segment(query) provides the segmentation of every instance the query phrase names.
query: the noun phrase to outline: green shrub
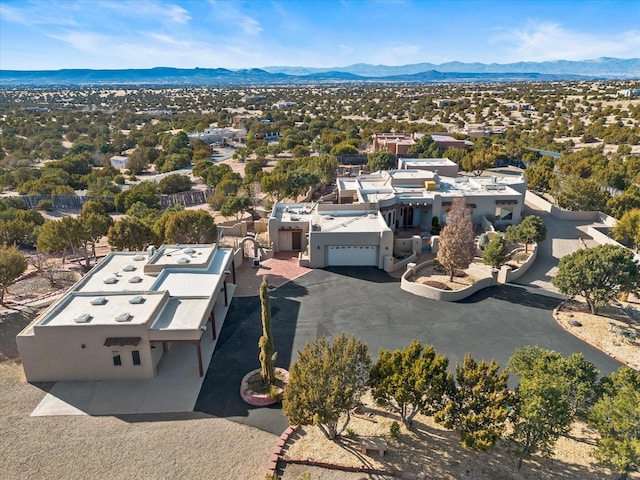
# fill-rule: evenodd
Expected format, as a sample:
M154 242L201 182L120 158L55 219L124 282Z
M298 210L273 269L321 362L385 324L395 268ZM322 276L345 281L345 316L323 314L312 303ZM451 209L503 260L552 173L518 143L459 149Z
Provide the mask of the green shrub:
M43 199L38 202L37 207L38 210L42 210L49 211L53 209L53 201L48 199Z
M395 421L391 424L390 429L390 436L393 440L397 440L399 438L400 430L400 424L396 421Z

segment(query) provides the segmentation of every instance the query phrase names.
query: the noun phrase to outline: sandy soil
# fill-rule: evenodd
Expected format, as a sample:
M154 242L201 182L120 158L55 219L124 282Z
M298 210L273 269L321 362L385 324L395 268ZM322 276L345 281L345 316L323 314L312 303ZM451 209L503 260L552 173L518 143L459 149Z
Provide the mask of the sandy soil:
M96 479L263 479L267 461L277 437L269 433L223 419L195 412L182 414L111 417L74 416L70 417L29 417L30 413L40 401L51 384L35 386L25 382L20 365L14 361L17 355L14 335L2 335L0 372L0 478L13 479L67 479L71 478ZM25 326L33 315L0 314L0 333L8 329L15 333Z
M613 306L601 309L598 315L592 315L585 303L573 300L563 303L555 317L562 326L573 334L585 340L610 355L622 360L633 368L640 369L640 322L634 321L626 315L617 307ZM640 309L640 303L630 303L633 308Z
M549 458L537 457L524 463L520 471L517 470L517 459L511 456L502 444L487 452L475 452L464 449L459 443L457 432L447 430L436 424L432 418L418 415L411 431L402 424L398 440L390 439L389 432L392 422L400 419L380 408L368 397L365 402L366 407L363 414L352 417L350 428L356 433L350 438L345 438L338 442L327 441L317 427L302 427L294 436L295 442L285 451L286 458L308 459L350 466L366 466L372 468L391 470L398 469L413 475L423 474L430 479L463 479L482 480L505 479L604 479L617 478L616 474L596 464L591 456L594 445L595 433L585 423L577 422L570 435L559 440L553 456ZM329 479L352 480L370 478L393 478L389 476L373 476L298 465L286 465L283 480L298 479L305 472L311 473L313 479ZM359 443L362 438L387 439L388 451L382 459L377 452L365 455L360 453ZM636 472L630 475L628 479L639 479L640 474Z

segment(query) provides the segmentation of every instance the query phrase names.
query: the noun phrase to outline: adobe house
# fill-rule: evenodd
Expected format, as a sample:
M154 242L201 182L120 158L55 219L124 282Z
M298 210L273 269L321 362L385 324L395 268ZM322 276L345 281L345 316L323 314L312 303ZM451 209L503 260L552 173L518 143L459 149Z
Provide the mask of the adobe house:
M233 249L219 248L216 244L197 245L164 245L156 250L151 246L147 254L131 252L112 252L66 293L19 333L16 340L27 381L142 379L155 377L161 357L177 342L187 342L195 346L194 367L198 366L201 377L203 372L200 342L205 334L215 336L216 326L215 309L217 304L228 304L231 298L227 282L235 282L235 269Z

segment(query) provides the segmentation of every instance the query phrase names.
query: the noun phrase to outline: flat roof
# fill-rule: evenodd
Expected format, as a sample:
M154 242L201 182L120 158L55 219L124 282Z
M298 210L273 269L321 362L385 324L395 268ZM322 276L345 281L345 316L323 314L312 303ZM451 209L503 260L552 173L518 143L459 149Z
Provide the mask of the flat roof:
M200 335L200 327L208 321L204 315L211 300L207 298L191 299L170 298L166 303L160 313L151 325L150 339L162 338L162 332L166 332L171 334L182 331L186 332L197 330L197 339Z
M201 335L200 327L206 318L210 303L217 298L225 276L225 270L233 255L232 248L217 248L215 244L202 245L168 245L161 247L152 255L157 271L145 274L144 268L148 263L148 255L132 252L113 252L97 265L63 297L34 322L34 327L107 325L115 326L153 324L151 328L160 331L191 331L189 338ZM183 264L177 260L185 256L191 263Z
M137 291L135 292L123 292L100 295L76 292L71 292L43 316L34 326L64 326L85 327L97 325L123 326L130 325L145 325L151 317L169 298L165 292L151 292ZM141 297L142 301L138 303L129 303L136 297ZM116 317L124 314L129 314L117 320Z
M302 221L308 221L311 219L311 215L316 205L312 203L275 203L271 216L283 221L289 221L293 222Z
M321 232L329 232L333 231L341 233L348 232L379 232L388 230L389 228L384 220L376 213L364 213L361 211L348 212L350 211L326 211L314 216L312 222L314 226L319 227Z
M422 166L426 165L433 166L453 166L457 165L456 163L447 158L401 158L400 162L409 166Z
M207 269L191 269L169 268L162 271L150 289L159 291L166 290L170 292L172 297L179 297L183 298L204 296L209 297L215 294L225 276L224 270L232 255L232 249L218 249L215 254Z
M141 253L131 252L112 252L101 261L78 282L74 285L73 290L79 292L120 292L126 290L148 290L155 281L156 277L144 273L144 267L147 262L147 256Z
M202 268L208 265L210 260L216 249L216 244L174 245L170 244L159 247L153 254L147 263L147 265L157 268L163 268L177 266L183 267L188 265L191 268Z

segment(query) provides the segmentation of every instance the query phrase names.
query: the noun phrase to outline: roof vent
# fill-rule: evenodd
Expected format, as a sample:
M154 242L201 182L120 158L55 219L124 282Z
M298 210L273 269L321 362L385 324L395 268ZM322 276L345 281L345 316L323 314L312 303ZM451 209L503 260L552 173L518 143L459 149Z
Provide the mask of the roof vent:
M145 256L140 254L136 254L132 259L135 261L140 261L145 260Z
M103 283L108 284L113 284L117 283L118 280L116 276L115 275L111 275L111 276L104 278Z
M140 276L136 275L131 277L128 280L129 283L139 283L143 280L142 279Z
M136 295L129 299L129 303L132 304L139 304L143 303L144 299L144 297L140 295Z
M76 323L86 323L90 320L91 316L89 313L84 312L76 315L72 320Z
M126 272L131 272L136 270L136 267L134 265L128 264L123 267L123 271Z
M377 219L377 215L372 213L373 214L369 214L369 218L372 219Z
M180 257L177 261L177 263L181 264L185 264L190 263L190 260L186 257Z
M122 312L115 316L114 320L117 322L125 322L130 320L131 316L129 312Z
M191 247L188 247L183 250L184 253L190 255L196 253L196 251L195 249Z
M92 299L90 303L95 306L102 305L103 305L106 303L106 299L104 296L100 296Z

